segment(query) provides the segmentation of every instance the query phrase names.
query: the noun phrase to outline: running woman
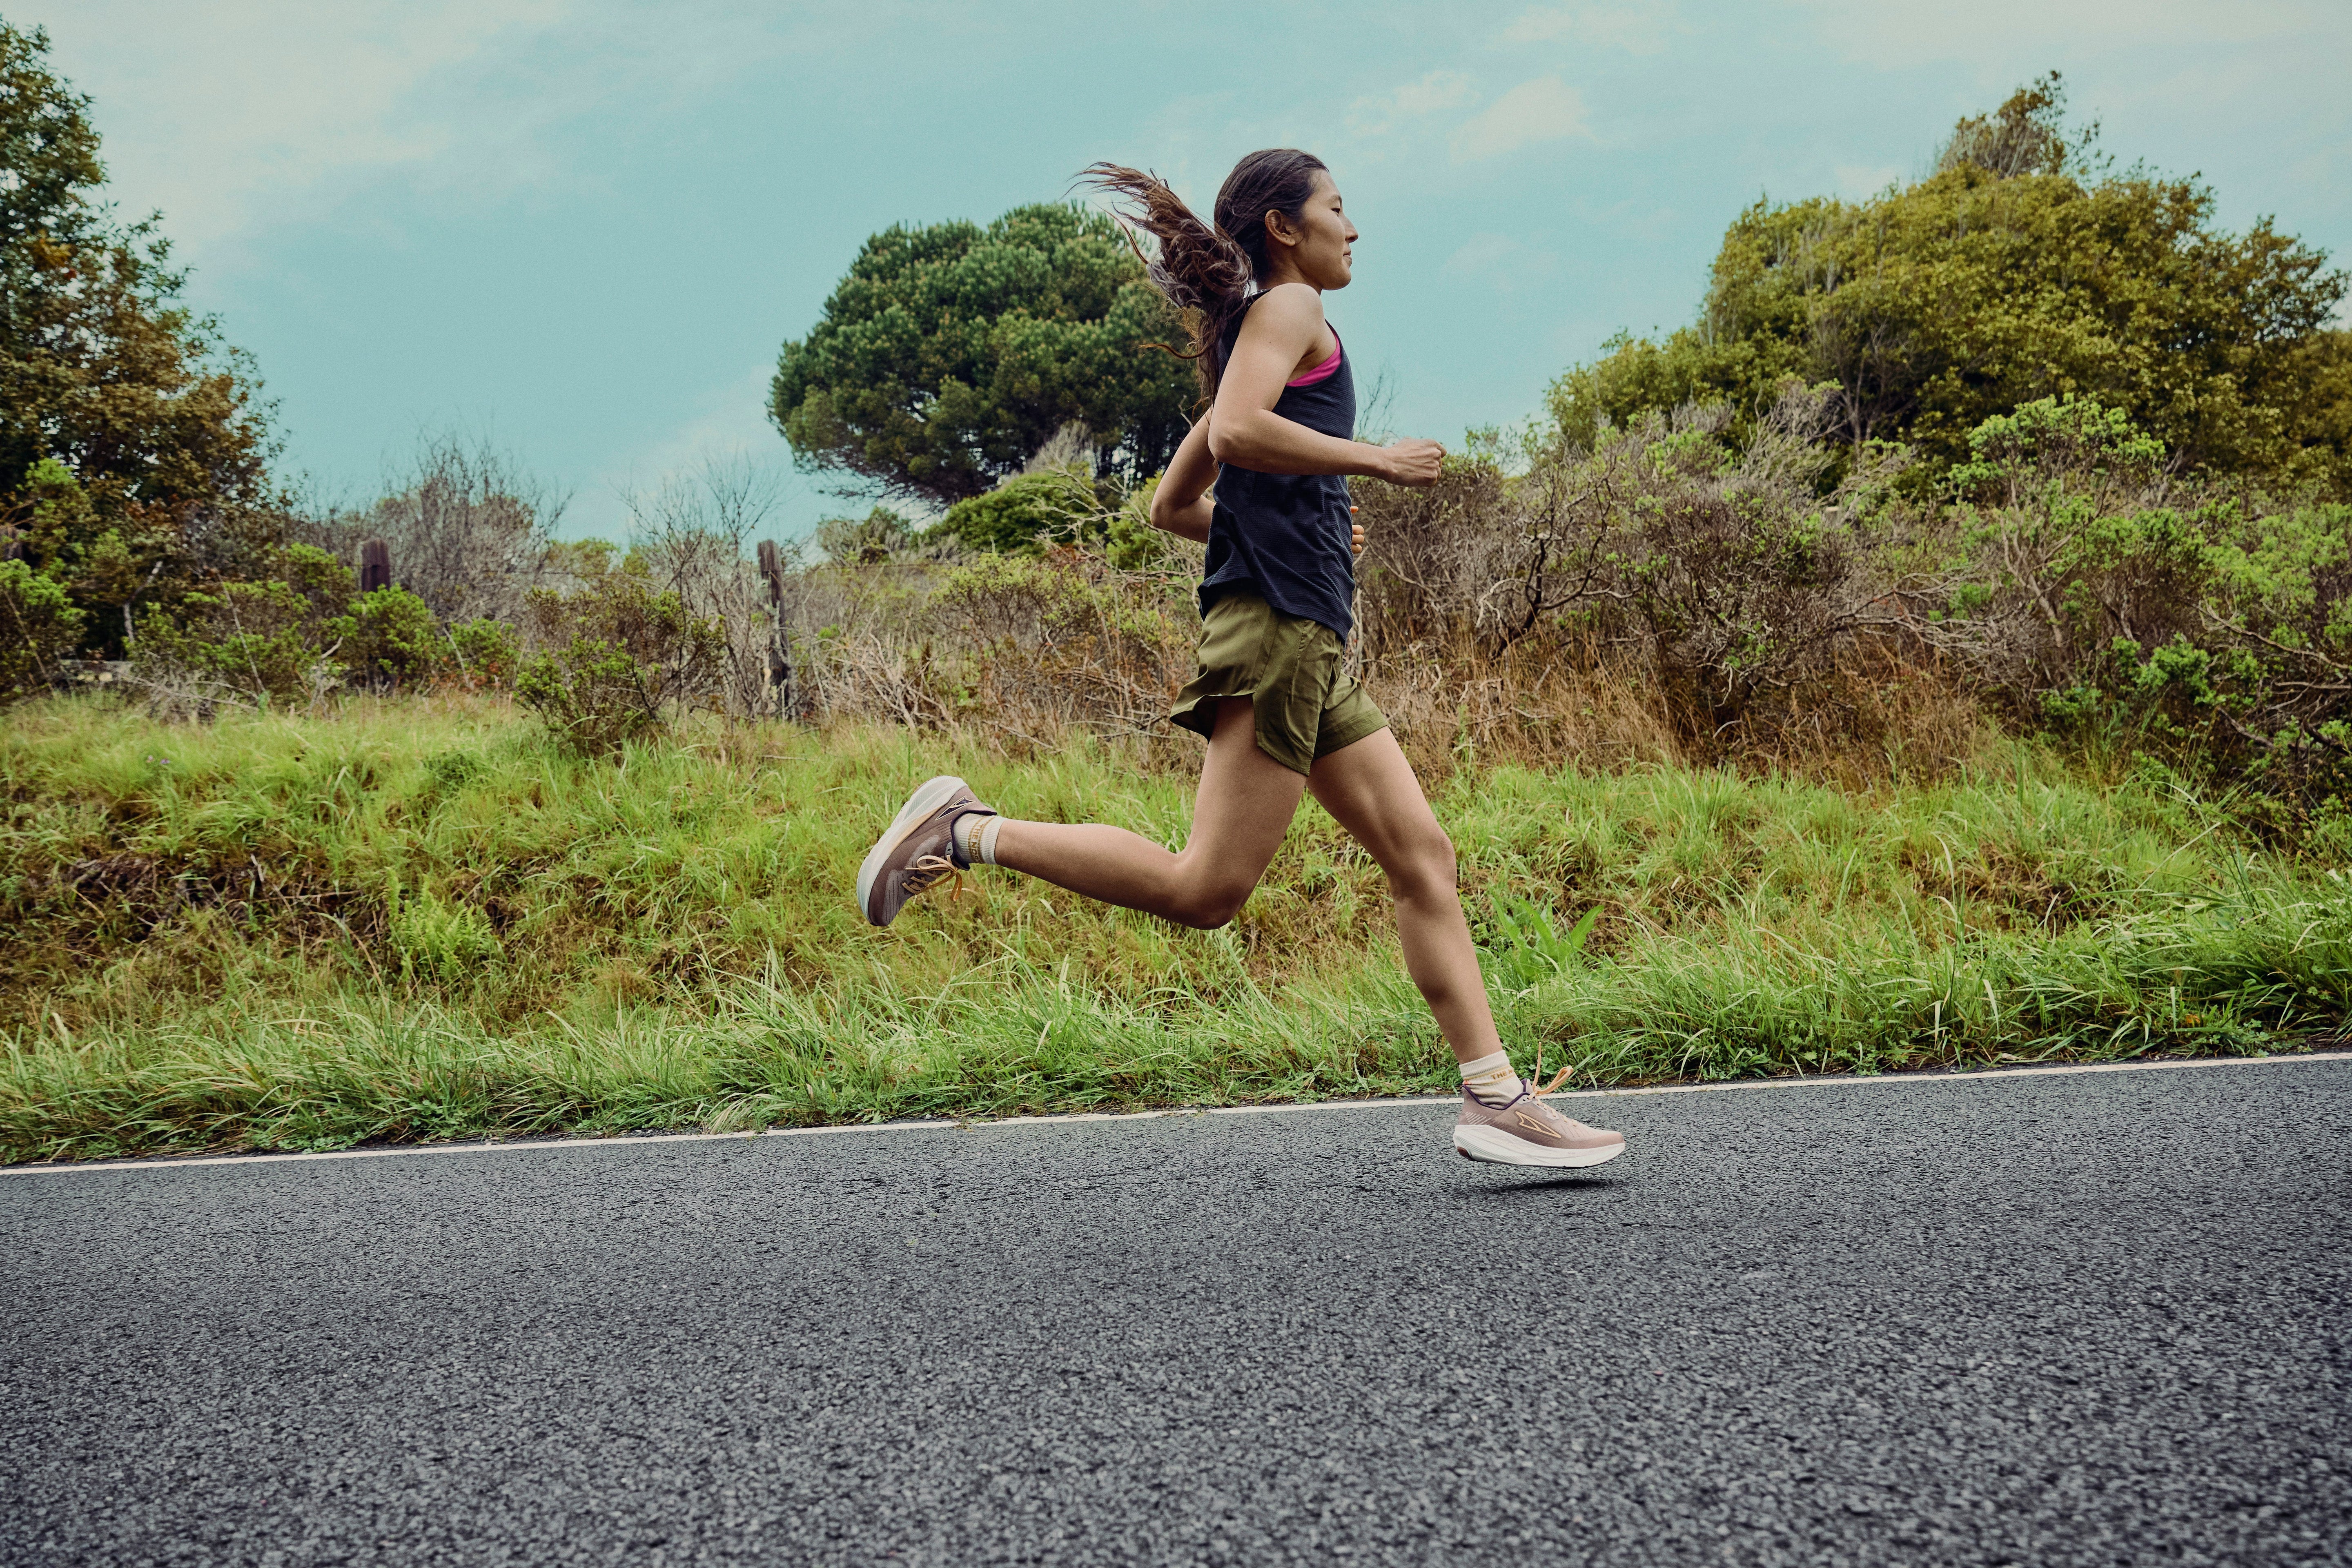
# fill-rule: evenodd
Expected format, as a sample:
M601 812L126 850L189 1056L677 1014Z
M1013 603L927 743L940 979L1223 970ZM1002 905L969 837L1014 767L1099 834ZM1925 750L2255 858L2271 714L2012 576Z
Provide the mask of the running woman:
M1383 447L1354 440L1355 395L1347 350L1322 313L1323 294L1350 282L1354 228L1326 164L1301 151L1269 149L1243 158L1219 192L1212 227L1154 175L1097 163L1086 178L1134 205L1127 219L1159 241L1150 278L1192 324L1195 361L1210 408L1180 446L1152 500L1153 526L1207 545L1198 674L1176 699L1171 721L1208 738L1190 839L1179 854L1120 827L1012 820L979 801L960 777L935 777L917 789L862 863L855 891L862 912L874 926L888 925L909 897L976 864L1007 867L1085 896L1205 930L1231 921L1265 871L1307 791L1375 858L1390 882L1405 964L1457 1057L1465 1091L1453 1144L1466 1158L1517 1165L1587 1167L1616 1156L1625 1140L1564 1117L1514 1072L1493 1020L1456 886L1454 852L1383 717L1344 665L1351 621L1354 535L1346 479L1357 474L1412 487L1435 482L1444 453L1439 443L1411 438Z

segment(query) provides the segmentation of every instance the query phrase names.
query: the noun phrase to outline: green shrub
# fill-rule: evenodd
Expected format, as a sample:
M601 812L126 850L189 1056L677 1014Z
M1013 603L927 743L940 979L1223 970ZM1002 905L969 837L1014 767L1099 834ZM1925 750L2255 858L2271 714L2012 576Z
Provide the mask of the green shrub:
M537 589L527 599L526 629L539 649L522 661L514 684L517 700L538 712L552 732L576 750L591 755L611 754L626 742L658 731L679 709L719 701L726 668L727 635L719 620L691 616L675 591L656 591L645 576L626 570L606 574L583 591L568 595Z
M125 634L122 611L144 585L144 573L156 563L154 530L132 528L141 548L135 551L123 536L121 518L110 519L96 505L73 468L46 457L30 466L12 512L17 523L16 546L26 564L64 586L70 603L82 613L86 654L95 657Z
M396 585L375 591L354 601L350 614L331 624L337 655L353 682L379 690L410 689L433 679L452 679L477 689L504 687L513 679L517 661L512 626L489 617L443 626L424 599Z
M820 521L814 532L814 542L829 560L840 564L876 564L904 550L914 542L915 533L904 517L890 508L877 506L863 519L837 518Z
M174 606L150 605L131 643L131 657L152 691L201 705L224 698L261 702L318 697L340 682L343 668L330 656L338 640L338 626L350 610L356 583L350 568L322 550L298 544L275 549L268 561L271 575L263 581L221 583L184 595Z
M398 689L430 679L451 662L452 650L429 606L416 595L399 586L388 586L362 595L352 603L350 613L329 623L337 655L352 680L376 689Z
M475 687L504 687L514 679L518 659L512 626L494 619L483 618L455 624L445 629L461 679Z
M84 617L72 605L65 586L18 560L0 560L0 701L47 689L59 660L68 658L80 644Z
M282 582L223 584L211 593L190 593L180 601L176 615L161 606L149 606L130 647L133 665L151 686L183 690L192 697L289 700L332 675L315 640L305 632L307 605Z
M999 552L1038 549L1046 538L1094 521L1101 510L1092 484L1066 470L1052 469L1013 477L989 492L955 503L930 532L933 536L952 538L970 549Z
M324 550L302 543L282 545L271 552L268 563L268 577L284 583L306 602L314 623L320 626L348 610L357 591L356 576L351 567Z
M1139 572L1181 570L1190 565L1177 537L1154 527L1150 521L1151 504L1160 479L1155 476L1129 493L1117 510L1108 513L1104 529L1106 553L1110 565L1121 570Z
M2180 483L2168 472L2166 450L2119 412L2088 399L2042 399L1982 423L1970 434L1970 459L1950 476L1960 497L1951 555L1921 625L1931 643L1961 654L1971 674L2003 697L2017 714L2079 741L2124 750L2154 749L2179 765L2255 784L2268 793L2316 802L2352 787L2352 506L2308 501L2278 505L2254 491Z

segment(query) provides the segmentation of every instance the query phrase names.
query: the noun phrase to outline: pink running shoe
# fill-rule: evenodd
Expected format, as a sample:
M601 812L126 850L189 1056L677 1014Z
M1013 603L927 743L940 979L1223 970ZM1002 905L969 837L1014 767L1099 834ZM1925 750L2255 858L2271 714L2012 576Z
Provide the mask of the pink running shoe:
M1476 1161L1526 1166L1580 1168L1600 1164L1624 1152L1625 1139L1618 1132L1592 1128L1559 1113L1537 1098L1535 1082L1525 1079L1519 1098L1502 1107L1488 1106L1464 1089L1464 1105L1454 1131L1454 1146L1463 1157Z

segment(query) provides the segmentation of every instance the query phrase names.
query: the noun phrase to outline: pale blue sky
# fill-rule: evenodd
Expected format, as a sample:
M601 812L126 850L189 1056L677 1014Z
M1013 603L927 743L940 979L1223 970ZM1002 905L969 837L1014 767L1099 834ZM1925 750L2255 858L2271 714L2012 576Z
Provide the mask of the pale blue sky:
M1328 305L1366 365L1390 372L1399 429L1440 437L1531 413L1549 380L1620 329L1669 328L1689 319L1725 224L1756 195L1862 195L1920 170L1953 121L2054 67L2118 158L2207 176L2231 226L2262 216L2352 262L2352 5L2343 0L1980 0L1955 5L1853 0L1584 5L1466 0L1449 5L898 4L655 5L630 0L411 0L373 6L300 0L56 0L7 16L51 29L57 65L91 96L122 207L161 210L193 273L189 295L258 360L289 443L288 462L329 494L363 501L425 426L486 432L574 497L567 532L622 531L621 490L719 453L789 467L762 405L780 342L805 331L865 236L893 222L990 217L1016 204L1061 196L1076 169L1098 157L1151 165L1203 205L1234 157L1258 145L1304 145L1332 163L1360 229L1356 284ZM783 529L802 529L831 507L818 481L791 480Z

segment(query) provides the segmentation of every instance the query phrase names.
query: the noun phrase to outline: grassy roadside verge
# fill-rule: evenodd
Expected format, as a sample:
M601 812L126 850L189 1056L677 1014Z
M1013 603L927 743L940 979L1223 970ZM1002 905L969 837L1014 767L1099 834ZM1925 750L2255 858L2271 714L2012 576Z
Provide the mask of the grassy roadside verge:
M193 731L70 701L16 710L0 731L5 847L0 854L0 1157L7 1161L531 1132L756 1125L1422 1092L1448 1087L1448 1058L1397 965L1379 875L1311 805L1243 918L1222 932L1184 932L997 873L961 898L927 900L885 933L865 930L842 892L870 833L916 780L946 768L1024 816L1111 818L1172 843L1184 832L1191 780L1084 743L1036 761L894 730L719 730L601 765L558 755L500 703L440 700L353 706L334 719L247 718ZM2158 773L2095 781L2026 746L1992 746L1959 776L1860 793L1798 781L1662 767L1604 774L1462 765L1437 785L1508 1043L1597 1083L2262 1048L2278 1034L2336 1029L2352 1008L2352 896L2326 842L2288 863L2242 839L2224 813ZM1566 934L1597 908L1589 941Z

